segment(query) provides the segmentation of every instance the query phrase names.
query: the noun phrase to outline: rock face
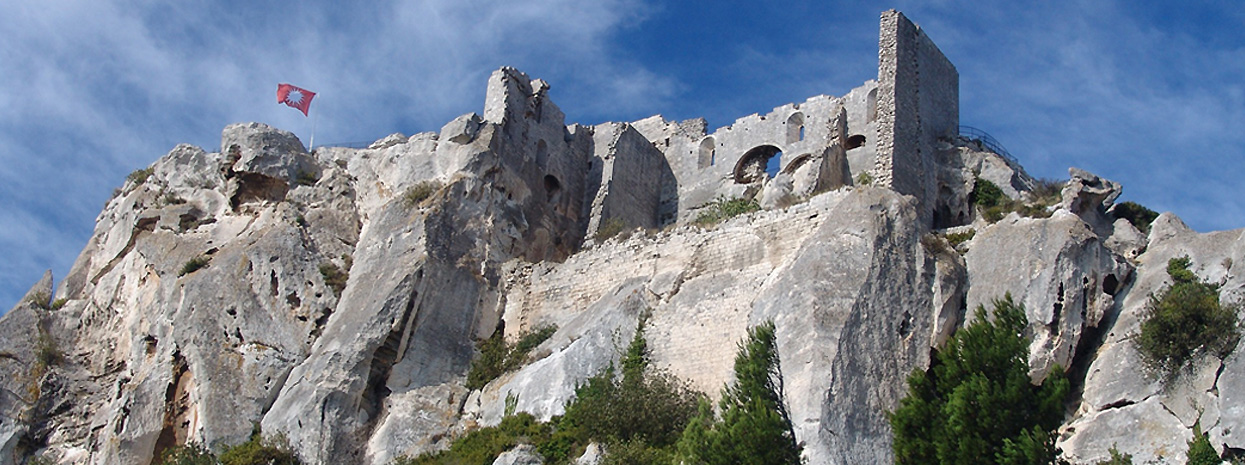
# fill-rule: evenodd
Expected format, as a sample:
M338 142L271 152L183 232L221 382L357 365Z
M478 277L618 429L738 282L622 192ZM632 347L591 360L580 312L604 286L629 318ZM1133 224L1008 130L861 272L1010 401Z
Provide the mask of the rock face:
M95 232L69 273L55 286L49 273L0 322L0 464L18 463L35 453L66 463L147 464L169 447L196 442L216 450L245 441L257 424L267 435L283 435L306 463L389 463L396 457L440 449L470 428L500 422L508 403L543 420L562 413L576 386L612 363L644 314L653 362L713 397L731 380L736 344L753 324L775 321L789 411L808 463L887 463L893 460L887 415L907 392L905 378L971 316L970 310L1009 293L1028 310L1031 377L1037 382L1061 366L1080 388L1058 443L1071 463L1095 463L1112 445L1142 460L1178 457L1198 420L1220 450L1240 451L1245 367L1239 350L1225 360L1203 359L1182 385L1163 387L1140 370L1130 341L1149 296L1166 285L1165 261L1188 254L1199 277L1218 283L1225 303L1245 299L1245 231L1195 234L1169 213L1156 220L1148 236L1108 213L1121 187L1077 169L1049 218L1007 217L993 225L980 220L968 196L978 179L989 179L1013 199L1031 199L1036 183L1014 162L957 135L958 79L954 68L918 28L894 10L882 15L879 76L841 97L818 96L709 132L703 120L672 122L658 116L630 123L566 124L545 83L506 67L491 75L484 110L455 118L436 133L392 134L363 149L322 147L309 154L293 134L257 123L231 125L222 132L220 153L181 144L125 185L100 214ZM498 332L512 341L524 331L549 325L559 328L522 367L472 391L464 379L478 342ZM762 210L703 227L696 219L731 197L757 201ZM519 448L495 463L541 463L532 450ZM952 248L944 233L970 231L973 239ZM604 453L595 445L582 461L594 464Z

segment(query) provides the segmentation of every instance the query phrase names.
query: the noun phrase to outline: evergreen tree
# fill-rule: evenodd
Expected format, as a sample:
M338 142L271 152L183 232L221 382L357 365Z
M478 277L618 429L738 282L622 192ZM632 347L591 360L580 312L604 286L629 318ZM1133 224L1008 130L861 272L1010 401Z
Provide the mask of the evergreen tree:
M936 354L928 371L915 370L908 378L910 392L890 418L894 436L893 450L898 464L1054 464L1053 431L1062 420L1063 401L1070 387L1062 368L1056 367L1041 386L1033 386L1028 375L1027 341L1023 336L1027 323L1024 310L1008 296L994 303L993 322L988 318L984 306L976 309L974 322L960 331Z
M1188 449L1186 455L1186 465L1219 465L1223 461L1209 441L1208 437L1203 433L1200 427L1200 423L1195 423L1193 433L1193 437L1188 443Z
M785 404L780 363L777 349L774 323L768 322L749 330L749 338L740 345L734 367L736 383L724 389L718 406L722 414L720 421L714 421L713 411L708 402L701 402L698 416L690 422L678 444L678 450L685 463L710 465L725 464L796 464L800 462L801 447L797 445L789 415Z

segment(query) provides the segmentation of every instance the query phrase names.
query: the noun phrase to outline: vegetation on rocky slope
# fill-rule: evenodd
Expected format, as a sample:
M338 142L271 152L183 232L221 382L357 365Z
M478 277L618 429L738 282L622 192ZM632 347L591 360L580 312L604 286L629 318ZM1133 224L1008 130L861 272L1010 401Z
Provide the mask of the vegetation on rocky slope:
M1151 298L1143 313L1140 332L1134 340L1137 348L1148 368L1169 379L1173 377L1197 357L1206 354L1224 358L1235 347L1240 337L1240 324L1235 306L1221 304L1219 298L1219 286L1199 279L1189 268L1191 261L1187 256L1168 260L1167 272L1174 283Z
M527 360L529 353L533 349L553 335L557 329L557 325L547 325L521 334L518 341L513 344L507 344L504 339L504 329L499 327L492 336L481 343L479 356L472 361L467 378L466 387L473 390L482 388L490 382L505 373L521 367Z
M722 417L716 420L705 396L692 390L685 381L652 367L642 319L617 368L612 365L576 388L576 397L566 405L565 414L542 423L529 414L508 412L499 425L476 429L455 440L447 450L414 458L399 458L394 465L490 463L501 453L520 444L532 444L549 464L569 463L583 453L589 443L603 444L605 452L601 464L641 464L799 463L799 452L783 399L773 323L751 329L736 359L736 384L724 389L721 403Z
M1064 400L1071 387L1062 369L1057 366L1040 386L1033 386L1028 375L1028 342L1023 336L1027 322L1023 306L1016 304L1009 295L996 302L990 316L982 305L976 309L973 323L961 330L935 355L928 370L916 370L908 378L910 393L889 417L894 433L893 448L897 464L1036 464L1055 463L1054 430L1062 421Z

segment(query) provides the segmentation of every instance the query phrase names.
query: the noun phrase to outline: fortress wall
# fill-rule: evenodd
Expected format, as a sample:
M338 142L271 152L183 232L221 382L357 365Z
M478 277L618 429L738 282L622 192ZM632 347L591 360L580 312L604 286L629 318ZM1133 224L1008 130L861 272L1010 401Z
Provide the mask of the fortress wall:
M931 220L933 211L926 204L931 202L935 193L934 171L937 139L958 134L958 74L951 63L921 29L896 10L883 12L880 23L878 92L877 157L875 176L880 185L888 186L903 194L916 196L922 203L921 220Z
M587 234L592 235L611 220L620 221L624 228L656 228L659 224L662 188L666 181L672 177L664 155L636 130L627 124L604 124L594 138L595 150L593 165L600 164L599 175L600 182L595 192L589 192L591 207ZM590 172L595 172L599 169L594 167Z

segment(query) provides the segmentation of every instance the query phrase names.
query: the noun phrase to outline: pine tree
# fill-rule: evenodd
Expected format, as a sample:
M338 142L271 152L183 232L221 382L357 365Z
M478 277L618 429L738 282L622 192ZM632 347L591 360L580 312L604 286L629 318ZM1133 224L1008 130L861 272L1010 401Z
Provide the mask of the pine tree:
M1200 423L1195 423L1193 431L1193 437L1188 443L1188 449L1186 455L1186 465L1219 465L1223 461L1209 441L1208 437L1203 433L1200 427Z
M748 339L741 344L734 365L736 382L723 390L718 409L722 412L720 421L714 421L712 407L706 402L701 403L698 416L690 422L678 444L679 455L689 464L796 464L800 462L801 447L797 445L789 414L785 404L780 363L776 345L775 326L771 321L749 330Z
M1023 308L1008 296L994 303L993 322L988 318L984 307L978 306L974 323L961 330L936 354L928 371L915 370L908 378L910 392L890 418L894 436L893 450L898 464L1041 464L1054 463L1053 431L1062 420L1063 400L1070 388L1062 368L1056 367L1041 386L1033 386L1028 375L1027 342L1023 335L1027 322Z

